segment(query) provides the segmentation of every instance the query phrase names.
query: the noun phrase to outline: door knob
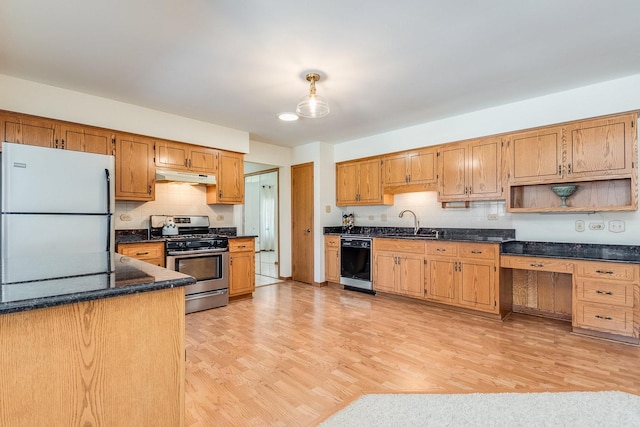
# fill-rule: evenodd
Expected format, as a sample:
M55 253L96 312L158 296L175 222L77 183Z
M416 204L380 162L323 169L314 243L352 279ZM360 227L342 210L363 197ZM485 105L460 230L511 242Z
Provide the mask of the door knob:
M304 230L305 233L309 233L312 231L310 230L312 229L308 228Z

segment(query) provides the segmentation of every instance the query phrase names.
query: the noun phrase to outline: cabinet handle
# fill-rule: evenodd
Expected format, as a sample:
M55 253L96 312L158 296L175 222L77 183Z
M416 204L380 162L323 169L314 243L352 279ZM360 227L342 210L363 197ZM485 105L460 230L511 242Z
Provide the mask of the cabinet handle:
M572 172L572 167L571 163L568 163L567 166L567 173L569 176Z
M58 141L58 139L55 139L54 142L54 148L59 148Z
M223 198L222 197L222 192L223 191L219 190L219 199Z
M530 266L535 267L544 267L544 264L532 264L534 263L530 264Z
M184 166L187 167L188 167L188 160L186 157L184 160Z
M239 245L236 247L240 248L244 248L247 246L245 245Z
M152 189L151 185L148 185L148 194L151 194L152 193Z
M606 320L613 320L613 318L608 316L596 315L594 317L599 319Z
M615 273L612 271L600 270L596 270L596 273L603 274L611 275Z
M562 165L558 165L558 175L561 176L562 174Z
M606 291L596 290L596 293L599 294L609 295L613 295L613 292L610 291Z
M137 252L136 255L138 256L147 255L150 253L148 252Z
M476 250L472 250L471 253L474 254L482 254L482 251Z
M440 248L436 248L436 251L441 252L446 252L446 249Z

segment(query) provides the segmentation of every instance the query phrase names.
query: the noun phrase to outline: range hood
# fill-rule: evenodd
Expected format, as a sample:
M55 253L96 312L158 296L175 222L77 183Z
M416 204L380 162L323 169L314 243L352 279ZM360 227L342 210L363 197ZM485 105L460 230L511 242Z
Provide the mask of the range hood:
M184 182L196 184L212 185L216 185L216 176L214 175L199 174L186 172L181 172L165 170L156 169L156 182Z

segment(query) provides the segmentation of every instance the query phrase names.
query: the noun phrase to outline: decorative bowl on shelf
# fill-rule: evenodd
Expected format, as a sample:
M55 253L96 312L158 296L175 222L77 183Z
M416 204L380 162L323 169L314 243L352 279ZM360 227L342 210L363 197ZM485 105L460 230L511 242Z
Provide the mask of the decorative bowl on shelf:
M566 199L574 193L578 187L578 185L572 184L568 184L566 185L559 185L551 187L551 189L557 196L561 198L561 203L560 207L565 208L563 207L568 207L566 203Z

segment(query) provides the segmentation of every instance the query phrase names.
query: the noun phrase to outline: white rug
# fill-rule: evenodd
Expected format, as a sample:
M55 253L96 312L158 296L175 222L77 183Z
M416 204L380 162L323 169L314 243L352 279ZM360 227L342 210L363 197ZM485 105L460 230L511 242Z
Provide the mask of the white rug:
M640 396L619 392L601 392L527 393L467 394L372 394L361 397L320 424L324 427L343 426L519 426L590 426L605 427L640 426Z

